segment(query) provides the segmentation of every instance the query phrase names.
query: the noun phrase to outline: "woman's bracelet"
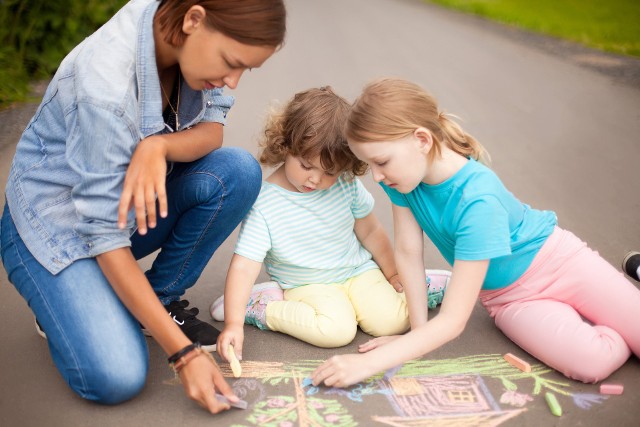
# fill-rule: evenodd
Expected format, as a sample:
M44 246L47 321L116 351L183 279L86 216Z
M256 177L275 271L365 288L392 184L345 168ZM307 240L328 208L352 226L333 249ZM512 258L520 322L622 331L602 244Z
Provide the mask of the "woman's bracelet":
M175 362L170 364L170 365L177 376L180 372L190 361L203 354L208 354L203 350L199 347L195 348L184 356L180 358Z
M200 344L199 342L195 342L193 343L188 345L172 355L167 359L169 364L171 365L177 362L178 360L186 355L192 351L200 348Z

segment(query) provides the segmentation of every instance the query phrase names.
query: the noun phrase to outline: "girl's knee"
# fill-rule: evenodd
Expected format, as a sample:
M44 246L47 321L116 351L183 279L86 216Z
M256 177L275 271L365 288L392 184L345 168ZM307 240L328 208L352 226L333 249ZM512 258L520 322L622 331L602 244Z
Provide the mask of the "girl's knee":
M330 319L325 319L325 321L319 321L319 328L320 332L318 338L314 340L316 342L309 342L319 347L328 348L342 347L352 342L355 337L357 330L357 324L355 321L351 322L337 321Z
M621 364L602 363L600 364L579 364L570 366L563 374L569 378L586 383L596 383L607 378L621 366Z
M374 324L367 324L363 322L360 323L360 328L366 333L375 337L403 334L410 329L410 325L408 317L401 319L395 319L397 320L390 319L384 322L377 322Z
M554 367L568 377L586 383L595 383L605 379L622 366L627 361L631 354L630 350L623 340L612 331L606 335L607 327L595 327L603 331L603 338L598 342L590 341L590 345L586 344L572 353L568 358L565 354L556 360L559 367Z

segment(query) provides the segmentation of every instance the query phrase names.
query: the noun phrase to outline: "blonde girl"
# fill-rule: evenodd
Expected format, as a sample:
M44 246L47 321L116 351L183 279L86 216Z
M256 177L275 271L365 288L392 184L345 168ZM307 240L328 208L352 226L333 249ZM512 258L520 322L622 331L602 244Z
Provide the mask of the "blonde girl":
M390 242L383 228L373 213L373 198L355 176L363 174L367 166L352 154L342 133L350 105L328 87L297 93L283 110L273 115L266 127L260 160L262 164L277 168L263 183L258 199L244 220L227 277L224 295L214 302L211 309L214 320L225 320L225 326L218 340L218 352L227 360L229 344L233 345L238 358L242 356L244 338L243 324L253 324L261 329L281 332L320 347L340 347L353 341L358 326L370 335L379 336L403 333L409 328L406 304L397 273ZM272 281L254 286L263 264ZM436 273L432 279L441 289L446 283L448 272Z
M350 148L358 158L369 164L373 177L384 189L393 203L396 263L409 308L411 332L399 337L373 339L360 350L365 354L334 356L317 368L312 375L314 384L344 387L384 370L429 353L461 334L479 297L500 330L525 351L571 378L586 382L603 380L623 364L632 353L640 356L640 323L632 321L640 306L640 291L619 272L573 234L558 227L554 212L536 210L521 202L505 188L497 176L481 162L487 155L478 142L438 109L436 101L418 85L399 79L383 79L367 85L353 107L345 130ZM423 232L429 237L453 268L451 279L438 316L427 322L423 259Z

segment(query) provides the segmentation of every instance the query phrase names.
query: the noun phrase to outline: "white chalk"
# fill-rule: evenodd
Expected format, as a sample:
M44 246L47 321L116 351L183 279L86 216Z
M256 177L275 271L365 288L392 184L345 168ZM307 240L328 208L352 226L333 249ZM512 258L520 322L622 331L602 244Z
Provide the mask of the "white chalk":
M232 407L240 409L247 409L248 405L247 401L241 400L240 400L236 403L234 403L228 400L224 395L217 393L216 394L216 399L221 402L228 404Z

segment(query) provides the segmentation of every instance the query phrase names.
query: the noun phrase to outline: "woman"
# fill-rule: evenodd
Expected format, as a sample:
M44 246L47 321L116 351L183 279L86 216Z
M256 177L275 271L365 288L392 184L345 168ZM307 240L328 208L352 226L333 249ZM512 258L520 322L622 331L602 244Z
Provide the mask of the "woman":
M196 319L197 309L187 309L188 302L179 298L195 283L214 252L247 213L259 191L261 176L258 164L245 150L221 148L223 123L234 99L222 94L222 86L235 88L244 70L261 66L282 44L285 31L285 11L282 0L133 0L120 10L109 22L75 48L62 62L17 147L6 189L7 200L1 222L0 251L9 279L27 301L47 338L52 358L70 387L83 398L106 404L116 404L136 396L144 385L149 357L140 324L161 344L189 396L213 414L230 406L215 399L215 388L233 402L238 401L213 361L197 344L214 346L218 333L212 326ZM151 269L144 274L135 260L161 249Z

